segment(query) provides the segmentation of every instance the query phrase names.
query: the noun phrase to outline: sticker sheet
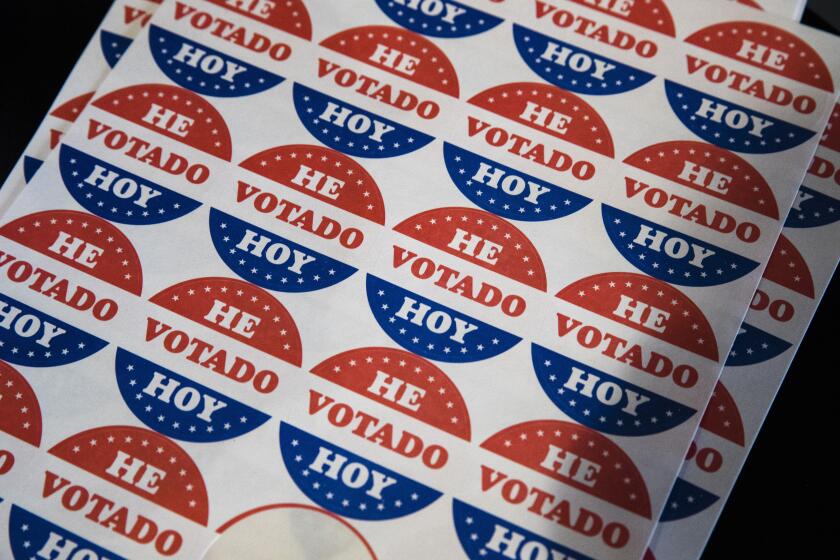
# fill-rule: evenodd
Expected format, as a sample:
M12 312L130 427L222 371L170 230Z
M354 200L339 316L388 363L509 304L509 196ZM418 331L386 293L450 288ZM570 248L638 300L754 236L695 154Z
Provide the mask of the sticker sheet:
M780 385L822 297L830 282L840 257L840 224L839 178L840 162L838 125L829 128L792 209L734 345L730 351L720 380L701 422L698 434L691 446L684 466L668 500L653 542L653 550L658 560L699 558ZM840 118L839 107L833 119Z
M119 60L125 50L144 24L148 21L161 0L116 0L82 54L53 103L46 117L41 123L18 161L0 188L0 216L5 211L27 182L35 173L49 153L60 141L61 136L72 124L110 70Z
M662 560L677 560L699 558L760 429L761 425L821 299L829 285L839 259L840 218L840 129L836 123L840 113L839 106L834 112L772 256L735 343L730 352L718 386L702 419L700 428L654 535L650 556Z
M10 393L2 466L13 556L80 551L111 557L229 557L237 551L287 550L291 556L348 557L641 558L801 179L835 102L836 40L758 11L727 4L718 12L678 3L585 1L534 2L528 11L502 4L420 1L343 2L166 0L0 225L1 356Z

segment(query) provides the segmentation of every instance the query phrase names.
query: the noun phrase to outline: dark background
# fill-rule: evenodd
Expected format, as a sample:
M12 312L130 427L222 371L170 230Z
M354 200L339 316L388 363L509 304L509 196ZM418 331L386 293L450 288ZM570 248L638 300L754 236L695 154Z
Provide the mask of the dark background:
M839 518L830 495L836 494L832 454L836 451L830 442L838 440L835 425L836 376L839 372L833 351L838 345L833 316L839 311L840 282L835 278L817 314L714 533L704 556L705 560L741 558L826 558L837 533L831 524ZM0 46L4 68L0 95L0 176L5 177L24 148L110 4L110 0L45 0L16 2L4 4L5 22ZM840 2L836 0L811 0L818 12L808 9L803 21L813 26L837 33L829 21L840 27Z

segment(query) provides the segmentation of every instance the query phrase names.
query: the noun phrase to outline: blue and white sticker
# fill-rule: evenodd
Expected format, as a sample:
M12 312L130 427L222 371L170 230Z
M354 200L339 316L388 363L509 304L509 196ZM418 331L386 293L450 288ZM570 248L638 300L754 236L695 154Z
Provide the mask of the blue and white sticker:
M417 150L432 141L433 137L302 85L296 82L293 87L293 95L295 107L300 120L311 134L326 146L352 156L374 158L383 158L400 156Z
M457 499L453 499L453 519L455 530L465 553L470 560L508 560L512 559L533 560L565 559L572 560L593 560L559 543L554 542L510 522L467 504Z
M602 216L605 229L612 243L626 260L641 271L655 278L677 285L700 287L724 284L742 277L756 268L758 263L704 241L638 217L602 203Z
M269 89L284 81L283 77L266 71L236 58L151 24L149 31L149 43L154 60L167 77L177 84L202 95L221 97L236 97L255 94Z
M105 59L109 67L113 68L121 58L132 42L131 38L127 37L107 31L101 29L100 34L100 45Z
M181 217L201 206L199 202L176 192L67 145L63 143L60 148L59 165L63 181L70 194L85 209L94 214L113 222L134 225L151 225L166 222Z
M692 516L708 508L718 500L718 496L681 478L677 478L671 490L665 507L660 518L661 522L675 521Z
M797 193L797 197L785 223L785 228L806 228L819 227L831 224L840 219L840 201L802 185Z
M535 372L542 388L555 405L566 414L583 425L608 434L623 436L644 436L663 432L682 424L694 414L695 410L614 376L586 365L536 344L532 344L532 359Z
M676 83L665 79L666 95L673 111L679 119L689 130L702 139L717 146L736 152L762 154L779 152L796 147L814 136L814 132L745 107Z
M422 484L284 422L280 424L280 449L286 469L300 490L319 506L344 517L372 521L392 519L412 514L424 508L440 497L441 493Z
M782 354L791 347L790 343L745 322L742 323L725 363L726 367L752 365L770 360Z
M30 156L24 155L23 161L23 165L24 179L26 183L29 183L44 162L40 159L35 158Z
M521 338L372 275L368 274L366 284L368 303L375 318L386 334L405 349L426 358L444 362L461 363L477 361L493 357L506 351L519 342Z
M216 209L211 209L209 223L211 238L220 257L231 270L243 279L266 289L284 292L307 292L326 288L341 282L355 273L357 269L267 230L255 226Z
M9 518L9 541L11 545L12 553L15 560L30 560L34 558L51 558L73 560L92 560L96 559L109 560L125 560L124 558L104 548L17 505L12 505Z
M0 292L0 360L17 365L31 367L51 367L64 365L81 360L97 352L106 346L107 342L27 305Z
M634 68L577 46L514 24L513 33L516 46L521 57L533 71L546 81L571 92L594 95L607 95L618 94L633 90L646 84L653 79L654 75Z
M479 207L507 219L527 221L544 221L565 217L581 209L591 202L589 198L579 195L568 190L444 141L443 148L444 160L450 177L462 194Z
M448 38L460 38L476 35L493 28L503 21L502 19L473 8L454 0L376 0L381 10L396 23L414 32L433 37Z
M126 350L118 347L115 362L115 368L118 387L125 403L138 419L155 431L174 439L199 443L216 442L234 438L249 432L267 422L269 416L252 408ZM213 360L212 355L202 357L206 360Z

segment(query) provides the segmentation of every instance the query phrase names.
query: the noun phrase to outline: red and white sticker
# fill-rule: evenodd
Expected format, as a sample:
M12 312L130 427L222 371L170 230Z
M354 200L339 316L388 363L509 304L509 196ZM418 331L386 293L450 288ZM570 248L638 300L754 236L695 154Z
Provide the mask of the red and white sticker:
M717 341L710 325L702 312L691 299L668 283L637 273L616 272L593 275L579 280L560 290L556 296L606 318L695 353L714 361L718 360Z
M15 368L0 360L0 431L30 444L36 447L40 446L42 430L42 422L40 405L32 388L26 380ZM0 456L0 473L5 463L2 456Z
M376 181L359 163L338 151L323 147L312 145L295 144L275 147L259 152L240 163L241 167L265 177L283 186L313 197L321 201L382 225L385 223L385 211L383 199Z
M547 286L544 266L541 257L532 243L519 229L503 219L486 211L467 208L449 207L425 211L402 222L393 228L399 232L470 262L537 289L545 291Z
M576 95L547 84L526 82L515 82L492 87L470 98L469 103L559 139L564 140L608 157L614 157L614 147L611 134L605 122L595 109L584 100ZM480 133L480 123L471 122L471 127ZM530 159L536 159L537 155L530 156L519 154Z
M219 277L210 277L188 280L172 286L151 297L150 301L251 347L269 354L296 366L301 366L302 350L299 332L295 322L285 307L268 292L242 280Z
M231 138L226 124L220 113L209 103L197 94L180 87L161 84L143 84L127 87L102 95L93 101L92 105L185 145L227 161L231 158ZM97 133L102 134L107 147L115 149L128 145L128 156L151 160L153 156L149 153L139 155L145 147L143 141L128 138L126 134L118 135L104 128L104 124L92 121L89 135Z
M148 429L126 426L107 426L83 431L62 441L51 448L50 453L111 483L199 524L206 525L208 518L208 501L206 487L201 473L189 455L176 444L167 438Z
M518 424L505 429L492 436L482 443L482 447L564 484L568 485L644 517L651 518L651 506L645 482L633 461L619 446L598 432L566 421L550 420L541 420Z
M395 410L457 437L469 441L471 432L469 413L459 390L448 376L434 364L407 351L380 347L345 351L322 362L311 369L312 373Z
M831 73L819 54L806 42L791 32L775 26L751 21L735 21L715 24L694 33L686 38L686 42L775 74L830 92L834 91ZM790 92L782 93L779 88L758 80L754 81L742 74L728 86L738 89L744 88L745 93L786 105L792 103L796 109L797 102L793 98L795 94ZM692 59L698 60L689 55L689 66ZM745 77L750 84L744 82Z
M623 162L672 182L774 219L779 219L778 207L771 188L756 168L738 155L708 143L693 141L670 141L652 145L642 149L627 157ZM694 222L725 234L734 232L741 240L752 241L755 235L747 222L741 222L730 215L723 216L720 212L708 208L698 201L686 200L685 196L670 195L644 183L627 176L627 197L641 197L651 208L661 208L688 221Z
M73 98L63 103L50 112L50 116L72 123L75 121L92 98L95 92L90 92ZM58 144L63 133L63 130L51 129L50 134L50 149L54 149Z
M418 34L398 27L377 25L352 28L336 34L322 41L321 45L398 76L454 97L459 96L459 82L454 68L445 53L430 40Z
M143 276L139 257L132 244L124 234L112 224L96 216L72 210L55 210L38 212L13 220L0 228L1 235L98 279L139 296L142 290Z
M570 0L574 2L618 18L633 24L674 37L676 32L674 22L665 2L661 0L627 1L614 1ZM542 5L548 5L545 1L535 0L538 8Z
M835 105L821 139L821 145L835 151L840 152L840 105Z
M815 296L813 280L809 267L800 253L786 236L780 234L762 278L764 278L809 298L813 299Z
M707 406L706 410L701 420L700 427L742 447L745 445L744 426L737 406L733 398L723 384L719 382L716 387Z
M207 0L207 1L272 27L307 40L311 40L312 30L310 16L302 0L279 0L275 1L255 0L250 1L230 0Z

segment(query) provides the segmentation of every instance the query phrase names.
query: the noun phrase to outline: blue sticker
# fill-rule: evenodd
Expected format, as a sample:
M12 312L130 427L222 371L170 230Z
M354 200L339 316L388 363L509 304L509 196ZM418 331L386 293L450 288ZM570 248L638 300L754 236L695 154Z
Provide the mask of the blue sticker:
M86 559L119 560L126 559L78 535L28 511L16 505L12 505L9 520L9 539L14 560L30 560L34 558L60 558L78 560Z
M100 43L104 57L109 67L113 68L121 58L132 42L131 38L120 35L103 30L100 30Z
M783 151L797 146L814 136L814 132L753 110L682 85L666 80L665 85L666 93L672 109L676 115L686 127L700 138L717 146L736 152L763 154Z
M383 158L399 156L415 151L432 141L433 137L379 116L295 82L293 89L294 104L299 118L310 133L325 145L351 156L375 158Z
M622 93L633 90L646 84L655 76L590 51L514 24L513 29L514 39L520 56L533 71L546 81L571 92L595 95L608 95Z
M694 414L695 410L621 379L532 343L532 361L538 379L543 389L555 405L573 419L586 426L608 434L623 436L645 436L666 431L683 423Z
M786 351L791 347L790 343L781 339L747 323L742 323L725 363L726 367L752 365L772 359Z
M392 519L412 514L427 506L440 497L441 493L404 476L286 423L282 422L280 428L280 449L286 469L300 490L319 506L344 517L372 521Z
M444 141L443 150L445 164L452 180L460 191L470 200L481 208L504 218L513 220L534 221L545 221L567 216L585 207L592 200L558 186L448 143Z
M285 78L261 69L241 60L161 28L155 25L149 25L149 43L154 60L167 77L180 86L202 95L221 97L237 97L259 93L280 84Z
M28 184L44 162L39 159L24 155L23 162L23 169L25 182Z
M453 499L453 521L457 535L464 551L470 560L550 559L591 560L591 558L583 555L565 546L547 539L530 531L456 499Z
M269 416L226 396L121 348L117 348L115 367L118 387L125 402L138 419L155 431L174 439L201 443L222 441L240 436L260 426L268 420ZM198 360L210 360L212 352L208 350L205 356L199 356Z
M161 223L182 217L200 206L199 202L178 193L62 143L60 150L60 170L64 184L75 200L88 211L112 222L134 225L149 225Z
M708 508L718 500L718 496L680 478L677 478L672 488L664 509L660 518L660 522L665 522L678 520L686 518L696 514Z
M376 0L381 10L396 23L414 32L428 36L444 38L458 38L472 36L493 28L503 21L502 19L473 8L454 0Z
M106 346L107 342L35 309L0 292L0 359L13 364L30 367L51 367L69 364L85 358L97 352Z
M758 263L711 244L603 204L602 215L605 228L612 243L625 259L641 271L655 278L677 285L701 287L724 284L742 277L757 267Z
M357 269L292 241L215 209L211 209L209 224L212 241L219 255L228 267L240 277L263 288L284 292L306 292L330 287L344 280L355 273Z
M369 274L366 283L368 302L374 317L385 332L402 347L420 356L437 361L460 363L477 361L493 357L506 351L519 342L521 338L419 295Z
M788 216L785 223L785 228L805 228L818 227L831 224L840 219L840 201L802 185L799 190L795 203Z

